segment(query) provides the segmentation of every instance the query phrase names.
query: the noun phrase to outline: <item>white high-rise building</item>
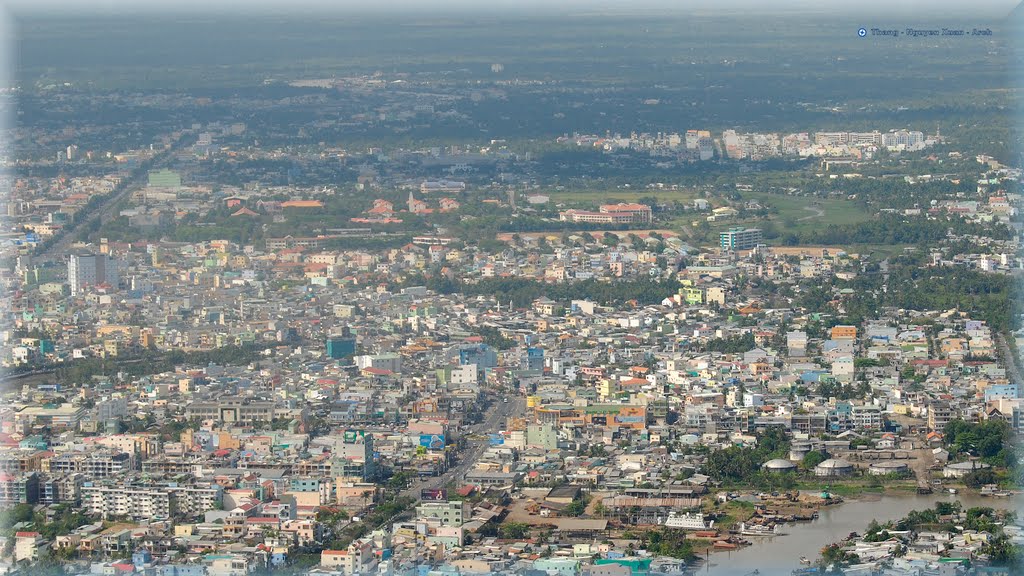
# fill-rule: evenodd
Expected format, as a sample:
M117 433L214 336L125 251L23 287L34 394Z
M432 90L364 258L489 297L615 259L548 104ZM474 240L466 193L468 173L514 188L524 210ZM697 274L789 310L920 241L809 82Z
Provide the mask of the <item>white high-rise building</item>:
M72 295L78 295L85 287L107 284L115 288L119 285L117 261L104 254L71 254L68 263L68 281L70 285Z

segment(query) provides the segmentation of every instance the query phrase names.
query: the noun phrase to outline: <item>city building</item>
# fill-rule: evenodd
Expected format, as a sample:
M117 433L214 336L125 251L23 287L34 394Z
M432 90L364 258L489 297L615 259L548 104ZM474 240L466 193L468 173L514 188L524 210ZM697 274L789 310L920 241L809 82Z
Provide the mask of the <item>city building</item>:
M463 501L452 501L448 502L422 502L416 509L417 518L431 518L439 520L442 526L462 526L469 517L470 513L470 508L468 503Z
M117 261L105 254L82 253L84 254L72 254L68 261L68 282L71 288L72 295L76 295L82 292L84 288L102 285L107 285L114 289L118 288L119 282Z
M763 242L763 235L762 230L750 228L731 228L720 233L720 247L724 250L734 251L751 249Z

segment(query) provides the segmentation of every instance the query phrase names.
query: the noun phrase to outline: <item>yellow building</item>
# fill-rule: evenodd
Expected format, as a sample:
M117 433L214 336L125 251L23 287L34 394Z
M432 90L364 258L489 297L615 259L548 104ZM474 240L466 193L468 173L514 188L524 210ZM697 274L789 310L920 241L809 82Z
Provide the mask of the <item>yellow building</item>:
M602 399L606 399L614 395L618 392L618 387L617 382L611 379L603 379L597 383L597 392Z

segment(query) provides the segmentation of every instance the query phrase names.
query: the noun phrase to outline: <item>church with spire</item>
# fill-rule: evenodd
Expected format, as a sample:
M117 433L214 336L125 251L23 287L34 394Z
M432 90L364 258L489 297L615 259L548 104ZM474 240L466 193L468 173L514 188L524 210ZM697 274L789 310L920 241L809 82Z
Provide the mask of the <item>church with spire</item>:
M412 190L411 192L410 190L408 200L408 211L412 213L422 213L427 212L428 208L426 202L416 199Z

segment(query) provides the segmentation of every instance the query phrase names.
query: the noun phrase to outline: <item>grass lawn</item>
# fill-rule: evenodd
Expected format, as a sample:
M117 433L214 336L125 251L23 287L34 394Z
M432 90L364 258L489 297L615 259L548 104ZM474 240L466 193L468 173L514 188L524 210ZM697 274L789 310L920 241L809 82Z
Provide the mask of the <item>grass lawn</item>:
M832 479L831 483L826 479L801 481L797 484L798 489L806 491L826 491L834 495L850 498L865 494L881 494L887 491L911 491L916 490L916 481L912 479L894 480L869 477L860 477L837 479ZM872 482L873 479L878 479L879 483Z
M723 515L715 525L718 530L727 530L732 528L740 523L748 520L753 516L755 508L754 504L745 501L733 500L726 503L720 503L713 499L706 499L702 507L702 511L707 514L710 513L722 513Z
M779 236L765 242L770 245L779 245L783 235L790 231L798 233L832 225L846 226L866 221L875 216L856 203L842 198L810 198L760 192L745 192L741 193L745 200L754 200L764 205L778 208L778 213L765 218L733 219L710 223L708 227L695 228L692 222L701 220L707 216L695 213L684 214L670 220L659 220L656 227L677 232L683 239L696 245L713 246L718 244L718 235L722 231L735 226L754 227L763 226L766 221L772 222ZM698 197L693 190L660 190L642 189L632 190L614 189L569 190L546 191L554 203L593 203L634 202L644 197L655 197L663 201L674 200L688 202ZM850 253L873 256L878 259L894 256L902 252L905 246L862 244L843 246Z
M755 200L766 206L774 206L780 213L771 217L780 232L801 232L818 228L823 226L856 224L870 219L872 215L853 201L834 198L810 198L760 192L743 192L742 197L747 200Z

